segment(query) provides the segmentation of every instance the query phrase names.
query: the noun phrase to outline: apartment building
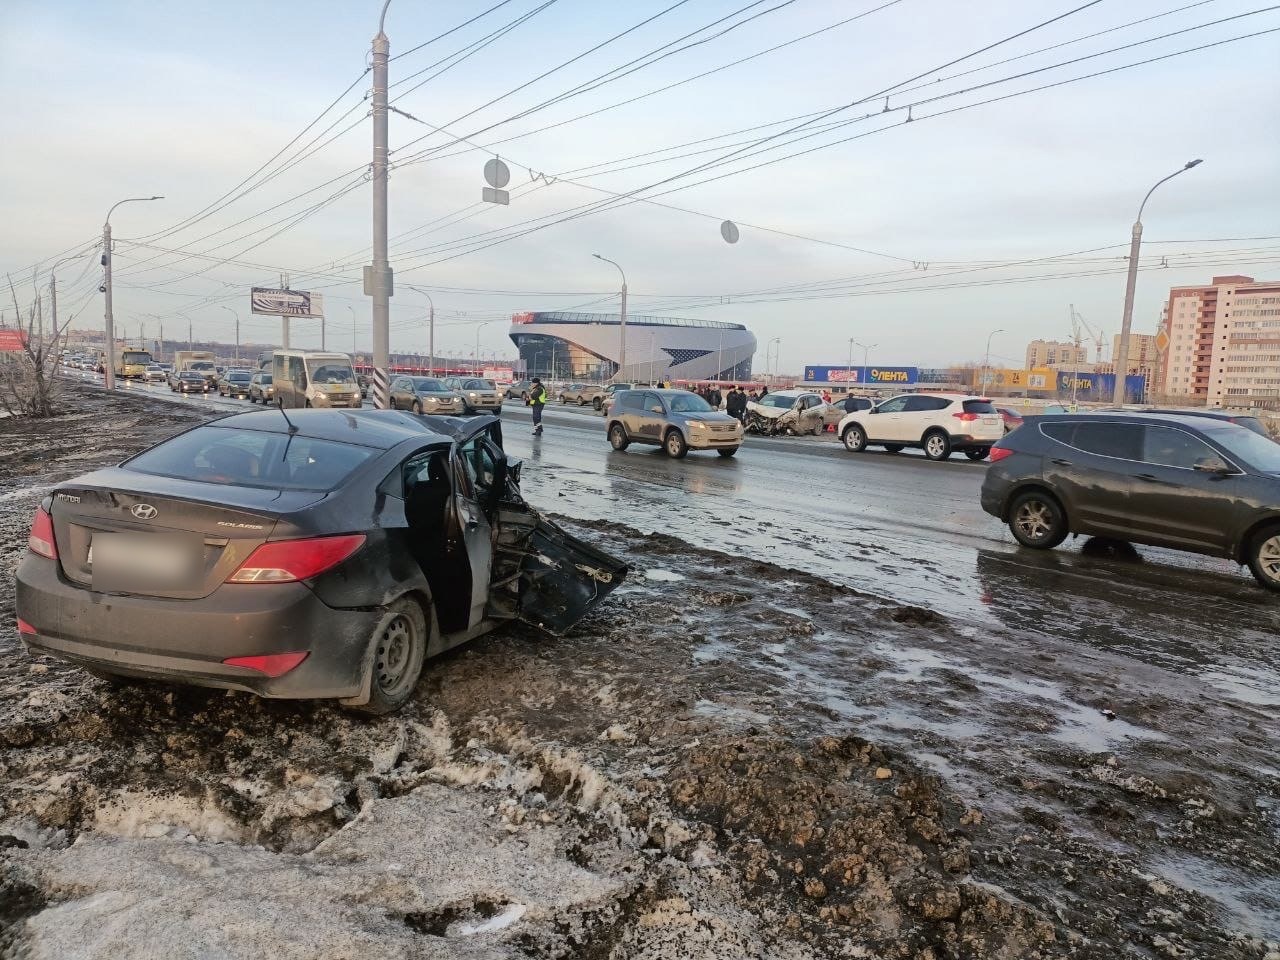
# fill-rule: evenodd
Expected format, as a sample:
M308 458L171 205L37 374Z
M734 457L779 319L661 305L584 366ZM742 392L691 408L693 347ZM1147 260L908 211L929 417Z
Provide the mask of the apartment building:
M1280 281L1257 281L1242 274L1214 277L1208 286L1173 287L1162 312L1162 327L1169 339L1162 363L1160 377L1165 395L1203 402L1210 407L1259 407L1280 408Z
M1077 347L1074 343L1067 341L1034 340L1027 345L1025 370L1049 367L1065 368L1077 363L1088 364L1088 350L1083 346Z

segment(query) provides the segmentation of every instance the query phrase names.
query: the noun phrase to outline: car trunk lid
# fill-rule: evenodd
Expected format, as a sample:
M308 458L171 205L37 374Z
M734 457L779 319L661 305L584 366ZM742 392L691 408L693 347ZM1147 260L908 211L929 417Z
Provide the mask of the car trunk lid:
M73 583L96 592L133 594L192 600L209 595L270 535L280 515L303 508L325 495L315 491L289 491L196 483L114 468L90 474L54 491L51 511L62 572ZM199 500L192 496L207 491Z

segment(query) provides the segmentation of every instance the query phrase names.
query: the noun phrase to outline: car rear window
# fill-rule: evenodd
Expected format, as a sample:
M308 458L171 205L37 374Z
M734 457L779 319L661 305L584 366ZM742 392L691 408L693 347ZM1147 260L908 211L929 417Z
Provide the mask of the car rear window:
M129 460L123 465L126 469L146 474L211 483L269 489L328 491L339 485L375 452L367 448L302 436L210 426L203 426L177 436Z
M991 402L987 400L965 400L963 403L963 408L965 412L979 414L993 414L998 412Z

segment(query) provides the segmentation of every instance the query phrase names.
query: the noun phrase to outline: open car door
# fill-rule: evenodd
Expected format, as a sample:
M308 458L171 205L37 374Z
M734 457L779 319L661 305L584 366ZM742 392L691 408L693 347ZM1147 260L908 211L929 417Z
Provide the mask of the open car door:
M626 578L627 565L579 540L541 516L525 502L518 488L522 463L510 461L501 448L501 424L495 417L483 417L465 421L452 418L431 418L441 428L452 425L462 468L474 483L477 509L483 513L471 535L492 536L492 563L485 616L497 620L520 619L555 635L563 635ZM481 543L467 544L474 561L483 552Z

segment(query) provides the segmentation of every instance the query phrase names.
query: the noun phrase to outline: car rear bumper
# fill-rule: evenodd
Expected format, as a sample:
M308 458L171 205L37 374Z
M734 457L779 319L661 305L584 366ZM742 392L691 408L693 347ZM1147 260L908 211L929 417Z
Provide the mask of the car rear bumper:
M61 575L57 562L27 554L19 565L16 578L18 616L37 632L21 636L31 652L51 655L82 666L124 675L178 683L247 691L267 698L335 698L355 696L361 689L363 654L380 614L375 610L349 610L327 607L304 583L224 585L208 597L194 601L95 593L72 584ZM309 656L284 676L272 678L250 668L225 665L227 658L304 651Z
M999 436L977 436L969 434L951 434L951 446L958 448L988 448L1003 438L1003 427Z

